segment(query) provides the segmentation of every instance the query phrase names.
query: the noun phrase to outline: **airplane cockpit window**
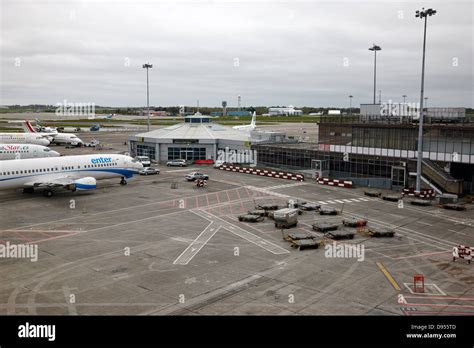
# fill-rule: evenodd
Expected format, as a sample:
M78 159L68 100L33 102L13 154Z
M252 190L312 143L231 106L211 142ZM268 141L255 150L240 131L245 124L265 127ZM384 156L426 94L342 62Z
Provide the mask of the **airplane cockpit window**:
M48 152L51 151L49 147L48 149L47 147L43 149L44 152Z

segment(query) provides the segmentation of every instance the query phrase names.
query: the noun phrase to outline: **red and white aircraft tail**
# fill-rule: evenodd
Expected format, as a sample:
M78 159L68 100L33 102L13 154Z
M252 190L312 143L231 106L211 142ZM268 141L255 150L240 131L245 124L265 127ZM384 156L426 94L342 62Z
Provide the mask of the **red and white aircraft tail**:
M24 120L22 123L22 127L25 132L28 133L37 133L36 129L34 128L29 120Z

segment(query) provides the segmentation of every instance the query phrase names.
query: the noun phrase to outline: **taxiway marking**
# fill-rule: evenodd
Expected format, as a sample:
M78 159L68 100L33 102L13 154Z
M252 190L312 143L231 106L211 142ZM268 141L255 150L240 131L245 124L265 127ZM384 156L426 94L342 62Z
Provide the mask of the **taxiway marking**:
M390 282L393 287L398 291L401 291L401 289L397 282L395 280L384 266L382 263L378 262L376 264L385 276Z
M220 228L220 226L216 227L214 223L215 222L211 222L198 236L177 258L172 264L187 265L191 261L208 242L215 234Z

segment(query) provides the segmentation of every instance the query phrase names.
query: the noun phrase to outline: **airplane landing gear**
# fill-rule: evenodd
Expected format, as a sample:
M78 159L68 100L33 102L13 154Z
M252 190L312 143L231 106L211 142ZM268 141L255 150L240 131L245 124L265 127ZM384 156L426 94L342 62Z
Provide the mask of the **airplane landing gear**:
M122 177L121 182L120 180L120 185L127 185L127 183L126 179Z
M53 196L53 191L49 189L45 189L43 192L43 194L45 197L49 197L48 198Z

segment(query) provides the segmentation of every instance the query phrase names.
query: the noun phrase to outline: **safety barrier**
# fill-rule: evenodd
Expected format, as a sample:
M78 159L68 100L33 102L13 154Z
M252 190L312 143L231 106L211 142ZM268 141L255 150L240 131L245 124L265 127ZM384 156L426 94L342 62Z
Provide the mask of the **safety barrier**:
M474 248L468 246L462 245L460 245L456 247L453 247L453 261L454 261L458 258L466 260L470 265L472 258L474 254Z
M434 190L430 189L421 189L420 192L416 192L414 188L410 188L406 189L403 189L402 192L402 196L406 196L424 198L435 198L436 194Z
M349 188L353 188L353 181L335 179L325 178L317 178L316 180L318 184L320 184L332 186L344 187Z
M209 165L214 164L214 160L210 159L206 160L196 160L195 159L194 164L205 164Z
M224 164L220 166L219 165L219 169L229 171L249 174L256 175L271 177L280 178L291 180L300 181L304 181L304 175L287 172L283 172L266 169L260 169L248 167L243 167L231 165Z

